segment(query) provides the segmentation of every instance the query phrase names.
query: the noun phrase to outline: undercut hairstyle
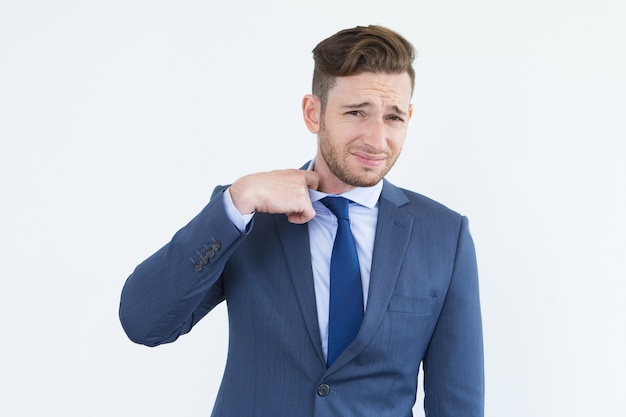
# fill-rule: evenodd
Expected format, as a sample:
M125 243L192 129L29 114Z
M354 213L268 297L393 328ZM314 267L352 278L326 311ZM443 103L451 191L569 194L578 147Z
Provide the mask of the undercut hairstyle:
M380 26L371 25L366 27L359 26L341 31L319 43L313 50L313 56L315 63L313 76L312 93L320 99L322 111L326 108L329 90L333 87L337 77L356 75L367 72L397 74L407 72L410 78L412 92L415 84L415 72L412 65L415 58L415 50L412 44L399 34L387 28Z

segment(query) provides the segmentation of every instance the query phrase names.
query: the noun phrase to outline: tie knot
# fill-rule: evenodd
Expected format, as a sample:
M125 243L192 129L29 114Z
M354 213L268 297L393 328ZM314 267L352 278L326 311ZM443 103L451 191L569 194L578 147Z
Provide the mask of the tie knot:
M326 207L330 209L337 218L343 220L349 220L349 202L351 201L343 197L326 197L320 200Z

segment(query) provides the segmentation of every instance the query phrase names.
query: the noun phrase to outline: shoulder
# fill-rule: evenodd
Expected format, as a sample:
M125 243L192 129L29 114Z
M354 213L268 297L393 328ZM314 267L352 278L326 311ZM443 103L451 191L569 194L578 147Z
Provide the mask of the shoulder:
M398 187L385 180L383 187L383 191L381 195L381 199L388 201L398 207L399 209L407 211L417 216L435 217L460 222L463 216L445 205L426 196L411 190Z

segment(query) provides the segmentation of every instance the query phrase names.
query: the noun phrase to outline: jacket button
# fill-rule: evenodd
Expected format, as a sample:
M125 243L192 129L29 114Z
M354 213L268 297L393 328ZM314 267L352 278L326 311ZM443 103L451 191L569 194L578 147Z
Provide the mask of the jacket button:
M210 259L214 258L215 254L215 251L213 249L209 249L206 253L206 257L209 259Z
M196 272L201 272L203 269L203 265L199 262L195 262L193 266L193 270Z
M219 241L214 241L212 245L212 249L217 252L218 251L221 249L221 242Z
M327 396L330 392L330 386L324 383L322 384L321 384L317 387L317 391L318 395L323 397Z

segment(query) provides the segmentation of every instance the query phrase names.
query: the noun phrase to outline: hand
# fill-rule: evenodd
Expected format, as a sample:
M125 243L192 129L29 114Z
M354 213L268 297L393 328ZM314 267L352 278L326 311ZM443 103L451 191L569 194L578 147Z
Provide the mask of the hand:
M280 213L287 215L288 219L291 223L302 224L308 222L316 215L309 196L308 189L318 189L319 177L317 172L291 169L252 174L243 177L231 185L230 192L233 203L240 213L245 214L255 212L271 213L275 214Z

